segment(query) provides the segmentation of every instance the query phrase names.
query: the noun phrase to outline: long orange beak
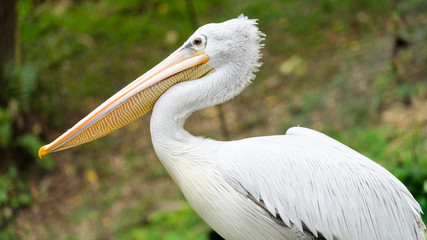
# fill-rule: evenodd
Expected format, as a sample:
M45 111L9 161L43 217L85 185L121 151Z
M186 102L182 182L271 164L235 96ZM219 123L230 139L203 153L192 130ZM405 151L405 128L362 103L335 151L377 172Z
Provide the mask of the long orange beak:
M94 110L70 129L63 134L51 143L40 148L39 153L39 158L51 152L63 150L95 140L116 130L137 119L146 113L151 111L159 97L170 87L179 82L198 79L214 69L205 63L209 60L208 55L180 48L160 63L115 94Z

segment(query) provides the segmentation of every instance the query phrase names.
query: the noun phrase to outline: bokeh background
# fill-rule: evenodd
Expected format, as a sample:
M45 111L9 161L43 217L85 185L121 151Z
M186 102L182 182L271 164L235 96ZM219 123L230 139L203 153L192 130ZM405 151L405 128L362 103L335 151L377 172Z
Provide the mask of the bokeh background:
M239 96L227 103L197 112L186 122L186 128L193 134L224 140L263 135L284 134L289 127L299 125L319 130L341 141L376 161L396 176L408 187L427 213L427 0L321 0L200 1L190 0L3 0L0 4L0 56L2 71L0 82L0 239L169 239L210 239L210 229L191 209L156 157L150 140L149 115L112 134L97 141L39 159L36 152L42 145L53 140L114 93L159 62L184 42L197 26L212 22L221 22L244 13L251 18L259 19L259 27L267 36L263 53L263 64L253 84Z

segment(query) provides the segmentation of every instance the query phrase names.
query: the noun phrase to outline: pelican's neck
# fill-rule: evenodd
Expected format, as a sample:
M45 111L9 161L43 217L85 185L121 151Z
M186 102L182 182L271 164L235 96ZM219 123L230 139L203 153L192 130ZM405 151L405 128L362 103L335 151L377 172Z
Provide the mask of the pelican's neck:
M193 112L208 106L198 106L197 101L198 97L193 95L205 95L209 92L201 86L200 79L190 82L186 82L173 86L160 97L156 103L153 109L150 126L153 144L156 149L159 147L167 148L168 146L186 144L196 138L186 131L183 126L187 118L193 113Z
M201 109L222 103L230 99L242 91L246 84L242 84L241 78L248 78L248 74L224 74L232 72L227 69L218 70L197 80L179 83L166 91L159 99L154 106L151 121L150 129L154 148L158 156L166 168L172 162L179 161L179 158L185 158L189 154L194 154L195 149L200 149L204 142L214 140L206 140L200 137L196 137L187 132L183 127L186 119L194 112Z

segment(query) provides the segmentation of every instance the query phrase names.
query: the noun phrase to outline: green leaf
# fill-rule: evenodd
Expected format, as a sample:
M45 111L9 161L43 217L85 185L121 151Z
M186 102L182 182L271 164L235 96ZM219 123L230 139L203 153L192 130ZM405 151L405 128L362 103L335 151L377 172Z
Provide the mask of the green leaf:
M34 66L30 65L26 64L28 65L24 65L21 69L20 80L21 85L20 86L20 96L21 104L24 109L28 109L29 102L37 80L38 76L38 69Z
M17 141L19 146L23 147L26 150L33 156L34 156L38 163L42 166L47 170L52 170L54 167L54 163L53 159L49 156L46 156L42 158L41 159L37 157L39 147L43 145L43 144L39 138L35 136L30 134L26 134L19 137Z
M8 146L11 140L12 132L12 120L6 109L0 108L0 147L5 148Z

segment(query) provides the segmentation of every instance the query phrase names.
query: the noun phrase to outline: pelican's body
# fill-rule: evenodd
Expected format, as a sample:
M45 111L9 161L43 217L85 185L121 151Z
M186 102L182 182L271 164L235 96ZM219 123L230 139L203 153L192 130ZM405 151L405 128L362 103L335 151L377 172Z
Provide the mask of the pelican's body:
M41 148L40 155L78 145L95 139L117 129L153 109L150 129L154 148L159 158L190 204L201 217L224 238L229 240L252 239L325 239L330 240L385 239L425 239L424 231L425 227L420 216L421 208L404 185L384 168L348 147L316 131L299 127L289 129L285 135L252 138L228 142L217 141L193 136L182 127L190 114L197 110L224 102L239 94L251 81L259 65L261 42L263 38L254 21L242 16L222 23L206 25L198 29L183 46L165 60L112 97L52 143Z

